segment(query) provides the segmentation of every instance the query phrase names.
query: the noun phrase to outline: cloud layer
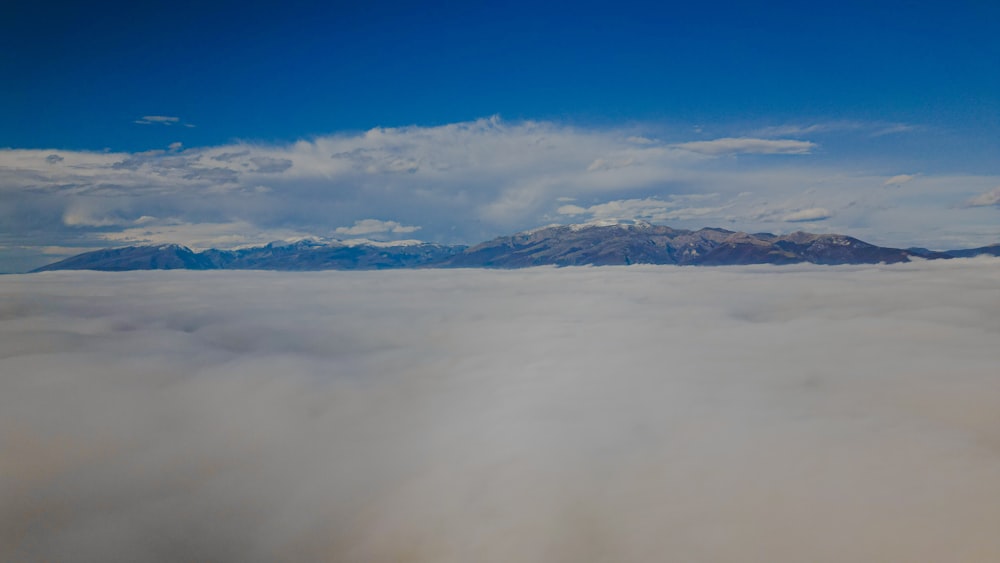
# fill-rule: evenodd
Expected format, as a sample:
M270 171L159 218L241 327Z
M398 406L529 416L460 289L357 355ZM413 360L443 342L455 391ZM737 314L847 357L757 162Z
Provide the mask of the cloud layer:
M925 563L1000 560L1000 381L995 377L1000 333L1000 261L979 259L879 267L623 268L302 273L140 272L121 274L62 272L0 278L0 560L436 561L713 561Z
M832 212L824 208L807 208L790 213L784 216L783 220L787 222L808 222L825 220L833 216Z
M432 127L378 128L363 132L331 135L285 144L238 142L223 146L186 148L177 142L165 149L137 153L83 152L44 150L0 150L0 271L13 252L36 253L32 267L48 261L39 249L174 242L196 247L253 245L288 237L342 237L380 221L393 227L371 232L385 240L401 238L419 228L420 238L431 242L474 243L496 236L567 220L646 218L685 228L720 226L736 230L787 232L785 217L804 209L829 210L826 229L864 238L878 244L952 248L990 244L1000 237L995 207L979 204L998 183L998 177L911 175L889 166L890 173L878 173L833 163L808 139L721 136L678 141L674 131L663 140L638 126L618 129L573 126L550 122L507 122L492 118ZM175 123L170 116L145 116L150 123ZM823 130L808 126L785 133L818 134Z
M188 128L194 128L195 125L181 121L179 117L174 116L152 115L147 115L133 121L133 123L141 125L151 125L156 124L168 126L178 124Z
M815 148L817 144L808 141L788 140L778 140L751 138L724 138L708 141L700 141L681 143L672 145L676 148L711 155L734 154L807 154Z
M983 207L1000 205L1000 186L989 191L979 195L969 200L968 205L972 207Z

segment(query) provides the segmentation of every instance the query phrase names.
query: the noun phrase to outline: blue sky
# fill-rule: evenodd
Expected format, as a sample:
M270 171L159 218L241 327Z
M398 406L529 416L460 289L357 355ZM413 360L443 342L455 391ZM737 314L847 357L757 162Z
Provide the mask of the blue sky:
M6 194L1 202L0 272L42 263L74 249L161 239L166 228L181 242L207 243L177 234L181 225L227 233L228 240L249 243L280 233L328 237L365 219L421 227L409 233L425 241L464 242L542 223L593 217L557 213L563 203L585 209L613 201L715 196L729 214L702 214L700 221L730 228L783 230L782 221L759 220L819 208L829 213L809 230L842 230L880 242L956 246L997 242L1000 217L991 195L1000 182L1000 4L984 1L913 5L901 3L636 3L513 3L157 2L7 3L0 22L0 188ZM549 161L512 149L505 169L468 155L540 135L561 140ZM360 175L304 162L320 145L344 152L378 150L384 166L351 165ZM551 179L574 170L600 173L639 166L660 177L606 178L602 188L573 188L570 174L556 190ZM809 142L798 152L760 144L692 145L723 139ZM868 189L898 176L911 176L906 189L888 196ZM387 148L365 138L371 130L401 132ZM428 139L453 145L454 153L430 155L419 143ZM419 192L426 207L422 216L402 214ZM502 124L483 134L454 133L482 122ZM209 156L242 152L254 153L231 159L228 172ZM252 158L288 159L292 166L256 166ZM756 194L752 213L733 197L747 191ZM140 226L153 234L130 238L120 233ZM199 209L193 200L200 193L215 209ZM324 208L329 224L311 214ZM925 217L940 217L921 231ZM724 186L710 179L730 175Z

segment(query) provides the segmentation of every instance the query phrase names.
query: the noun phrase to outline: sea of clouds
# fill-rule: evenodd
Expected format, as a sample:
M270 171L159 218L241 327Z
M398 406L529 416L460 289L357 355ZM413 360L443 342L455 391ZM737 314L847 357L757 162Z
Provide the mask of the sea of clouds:
M249 272L64 272L0 277L0 561L357 561L512 562L649 561L790 563L1000 561L1000 259L974 259L881 266L688 268L660 267L297 273Z

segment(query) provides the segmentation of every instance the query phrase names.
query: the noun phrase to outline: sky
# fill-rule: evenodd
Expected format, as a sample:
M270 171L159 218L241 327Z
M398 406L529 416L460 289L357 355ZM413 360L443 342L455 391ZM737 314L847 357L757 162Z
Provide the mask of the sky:
M1000 7L994 2L679 3L675 2L555 3L331 2L7 2L0 16L0 272L22 271L77 252L111 245L177 242L197 248L248 245L295 237L341 238L345 235L467 244L539 225L607 218L654 220L680 227L716 226L739 230L843 232L879 244L949 248L980 246L1000 241Z
M998 362L1000 259L983 257L882 266L657 267L349 272L51 272L2 278L0 287L0 560L19 560L549 562L670 560L771 563L1000 561L1000 424Z

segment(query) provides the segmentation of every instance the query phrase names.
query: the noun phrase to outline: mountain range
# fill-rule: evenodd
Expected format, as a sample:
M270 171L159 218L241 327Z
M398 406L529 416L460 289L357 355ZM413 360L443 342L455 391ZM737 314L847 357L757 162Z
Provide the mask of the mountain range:
M876 246L846 235L797 232L785 235L737 232L716 228L693 230L678 229L636 221L574 225L554 225L501 237L472 246L419 243L388 243L305 240L294 242L274 242L264 246L234 250L211 249L199 252L177 244L113 248L83 253L39 268L34 271L83 269L109 271L172 269L338 270L469 267L478 268L517 268L547 265L564 266L650 264L701 265L784 264L807 263L834 265L908 262L912 259L945 259L986 254L1000 257L1000 244L973 249L934 251L922 248L901 249Z

